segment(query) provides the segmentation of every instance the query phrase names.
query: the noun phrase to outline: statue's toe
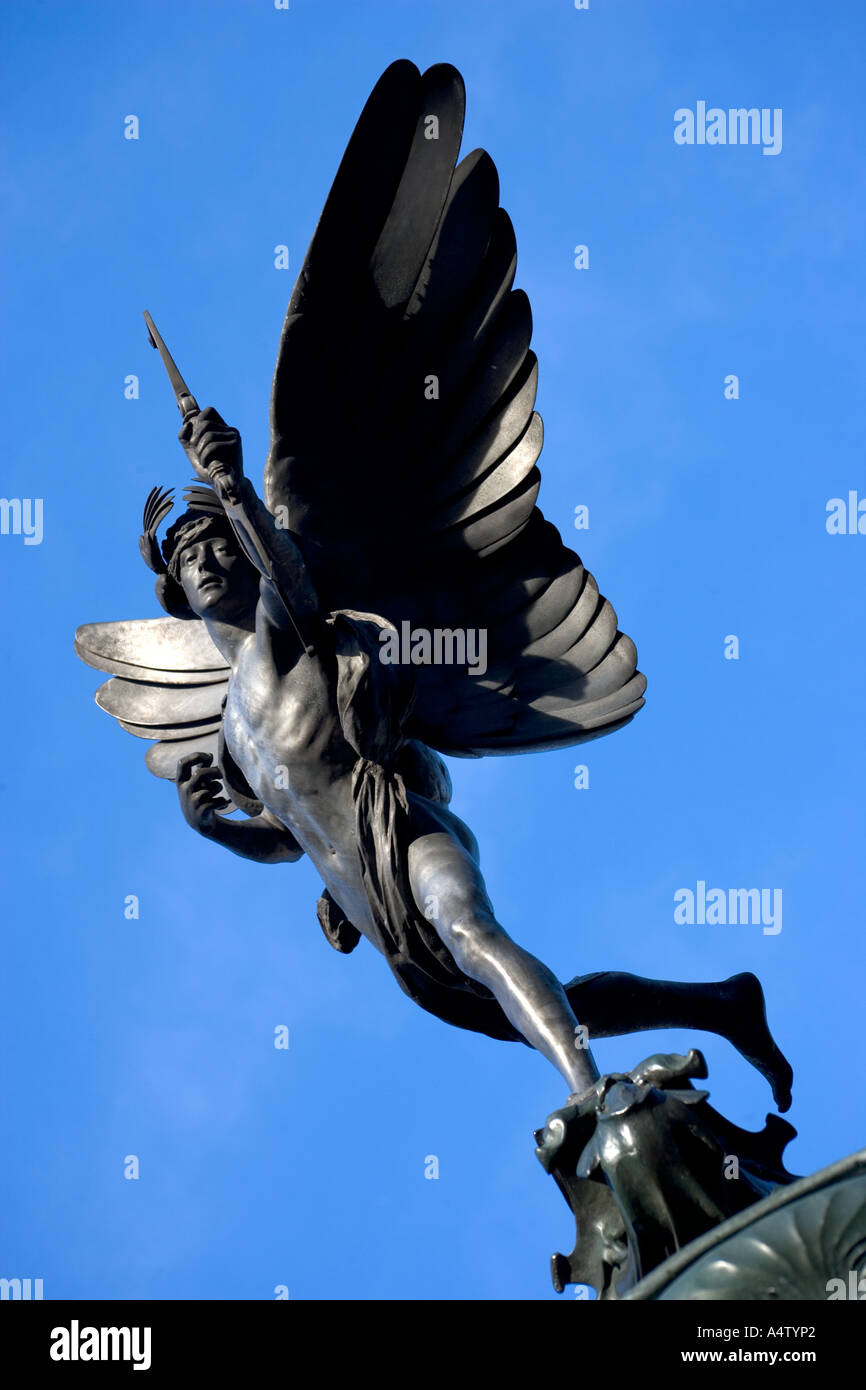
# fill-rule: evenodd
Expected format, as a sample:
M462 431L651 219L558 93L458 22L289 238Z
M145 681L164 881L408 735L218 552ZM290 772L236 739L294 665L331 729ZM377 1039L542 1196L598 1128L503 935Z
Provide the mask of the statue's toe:
M725 983L733 995L735 1024L730 1035L731 1041L741 1053L767 1080L771 1087L774 1099L780 1112L788 1111L792 1102L793 1069L775 1042L768 1025L763 990L757 977L750 971L730 977Z

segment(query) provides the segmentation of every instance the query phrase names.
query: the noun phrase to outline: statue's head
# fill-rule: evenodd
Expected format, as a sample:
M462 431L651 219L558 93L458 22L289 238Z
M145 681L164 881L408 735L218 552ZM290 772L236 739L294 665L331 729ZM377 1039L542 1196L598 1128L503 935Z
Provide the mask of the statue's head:
M255 607L259 592L259 574L243 552L225 515L190 512L186 513L168 530L163 550L167 563L167 574L175 589L181 591L187 607L196 617L231 623L248 616Z
M157 496L158 511L145 509L145 533L140 542L142 554L151 569L157 574L156 593L162 606L171 616L187 619L195 617L233 624L249 617L255 608L259 591L259 575L240 547L231 525L216 495L209 489L198 486L186 490L189 507L168 530L160 548L156 538L156 527L170 509L169 494L162 499Z

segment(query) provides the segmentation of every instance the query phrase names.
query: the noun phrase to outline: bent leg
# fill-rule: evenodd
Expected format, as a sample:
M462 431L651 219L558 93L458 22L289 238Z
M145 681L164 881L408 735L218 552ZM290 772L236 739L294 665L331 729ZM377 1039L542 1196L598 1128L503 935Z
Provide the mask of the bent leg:
M750 973L737 974L724 981L691 983L652 980L621 972L604 972L578 977L564 986L567 998L592 1037L604 1037L670 1027L694 1028L715 1033L727 1039L769 1081L779 1110L790 1108L793 1073L790 1065L774 1041L767 1022L763 992L757 977Z
M577 1021L559 981L542 963L515 943L496 920L477 862L452 835L443 831L421 834L408 848L408 869L411 888L419 911L431 922L460 969L472 979L488 987L514 1027L561 1072L573 1093L586 1091L599 1076L589 1053L579 1042Z

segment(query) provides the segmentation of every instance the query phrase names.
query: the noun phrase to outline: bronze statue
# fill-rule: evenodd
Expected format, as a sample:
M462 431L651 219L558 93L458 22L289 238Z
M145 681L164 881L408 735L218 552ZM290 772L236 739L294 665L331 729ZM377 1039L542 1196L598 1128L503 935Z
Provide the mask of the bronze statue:
M457 163L464 113L463 82L454 67L394 63L377 83L347 148L288 306L274 377L263 502L243 473L240 436L212 409L199 410L149 319L152 340L165 357L183 416L180 440L200 482L186 489L187 509L158 544L157 530L172 508L171 492L154 489L146 503L141 547L166 618L85 625L75 646L83 660L112 675L96 698L130 732L155 741L146 756L151 772L176 779L183 815L199 834L263 864L312 858L326 886L318 914L332 945L348 952L364 937L383 953L406 994L450 1023L535 1047L559 1069L573 1098L587 1095L598 1080L588 1038L679 1024L725 1035L769 1079L781 1110L790 1104L791 1071L767 1029L760 984L748 973L707 985L652 981L615 973L579 977L564 986L499 924L485 889L475 837L450 809L450 779L440 755L515 754L575 744L622 728L645 702L635 649L591 575L536 507L542 430L534 406L537 376L527 296L514 288L516 244L491 157L477 150ZM236 807L247 814L242 822L222 814Z

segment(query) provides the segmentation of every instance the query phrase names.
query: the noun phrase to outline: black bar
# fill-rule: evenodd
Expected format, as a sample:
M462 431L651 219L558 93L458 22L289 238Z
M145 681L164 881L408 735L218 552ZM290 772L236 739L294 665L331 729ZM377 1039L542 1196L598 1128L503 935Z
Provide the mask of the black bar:
M5 1302L0 1305L0 1344L3 1368L17 1367L16 1384L27 1384L31 1372L59 1382L68 1377L132 1376L133 1383L190 1373L196 1387L244 1373L256 1368L282 1369L290 1385L345 1376L347 1385L355 1382L364 1367L413 1377L423 1365L425 1381L439 1370L452 1378L481 1366L488 1380L502 1358L503 1373L514 1379L518 1369L508 1361L520 1347L530 1356L535 1378L585 1382L589 1373L620 1381L624 1372L652 1378L677 1366L700 1378L704 1367L715 1364L775 1371L791 1365L807 1366L824 1382L835 1372L861 1365L866 1310L843 1302L799 1303L663 1302L628 1304L584 1302L565 1295L556 1302L486 1302L240 1301L86 1301ZM105 1350L108 1357L116 1350L139 1358L143 1369L136 1374L132 1360L84 1360L80 1351ZM89 1329L126 1329L130 1335L94 1339ZM57 1352L79 1352L79 1360L53 1359Z

